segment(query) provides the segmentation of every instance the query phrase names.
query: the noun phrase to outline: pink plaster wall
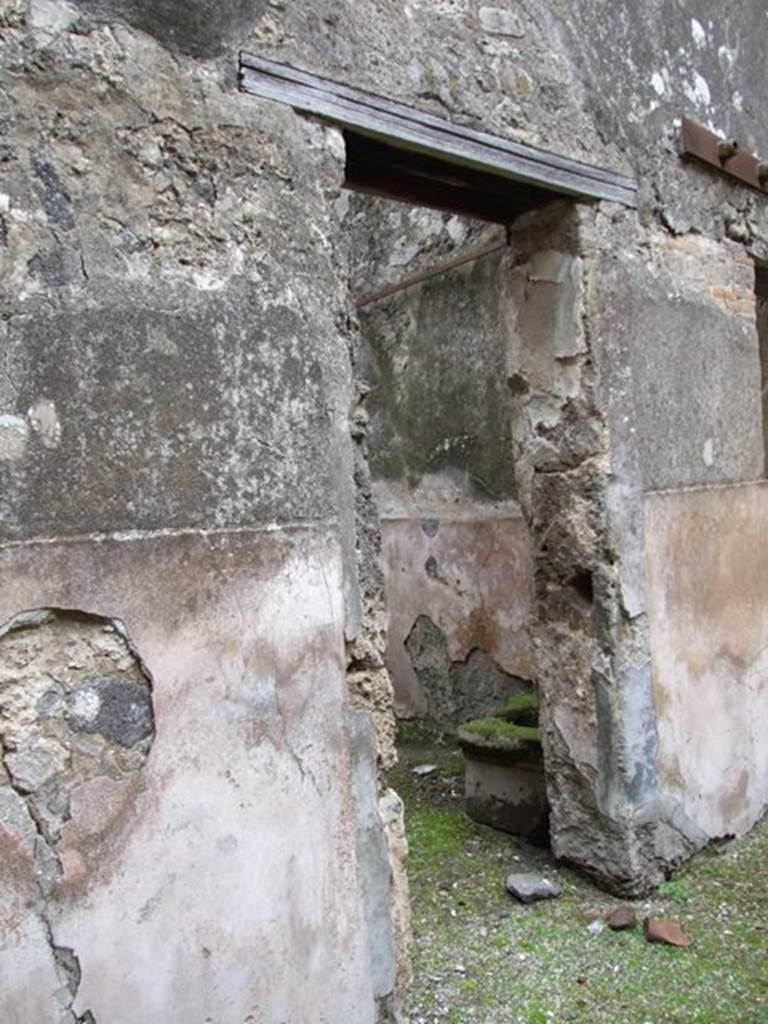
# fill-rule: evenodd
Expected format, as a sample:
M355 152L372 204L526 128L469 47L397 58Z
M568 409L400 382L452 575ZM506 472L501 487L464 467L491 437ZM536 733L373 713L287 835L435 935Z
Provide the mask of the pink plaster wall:
M758 483L653 493L645 497L648 587L654 694L658 724L660 785L676 796L695 823L710 837L746 833L768 806L768 513L768 483Z
M444 632L452 660L463 660L475 647L486 651L505 672L530 679L534 673L529 631L532 597L532 553L529 532L521 517L437 519L395 518L383 520L383 555L389 612L387 659L394 683L397 711L402 715L422 715L426 711L424 696L404 644L419 615L427 615ZM429 559L432 572L426 568Z

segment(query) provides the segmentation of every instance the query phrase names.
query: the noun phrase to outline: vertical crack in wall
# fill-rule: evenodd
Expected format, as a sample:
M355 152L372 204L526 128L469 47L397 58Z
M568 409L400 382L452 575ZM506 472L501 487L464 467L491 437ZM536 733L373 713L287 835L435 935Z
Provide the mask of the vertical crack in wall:
M63 831L71 819L71 795L81 785L102 776L117 781L134 776L143 766L155 735L150 676L119 622L75 611L45 609L22 613L0 628L0 751L2 755L2 780L17 799L16 813L3 823L17 832L15 837L31 854L33 878L39 894L35 912L48 942L60 986L57 992L61 1024L96 1024L91 1010L77 1017L74 1009L83 973L75 950L56 943L51 912L64 874L58 850Z

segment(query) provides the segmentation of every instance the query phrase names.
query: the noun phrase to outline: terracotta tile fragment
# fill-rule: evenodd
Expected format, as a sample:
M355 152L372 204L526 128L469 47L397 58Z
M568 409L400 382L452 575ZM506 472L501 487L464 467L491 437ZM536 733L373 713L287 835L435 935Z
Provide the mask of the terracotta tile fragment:
M680 947L686 947L692 944L692 940L685 933L680 923L675 920L661 920L649 917L644 920L645 935L648 942L658 942Z

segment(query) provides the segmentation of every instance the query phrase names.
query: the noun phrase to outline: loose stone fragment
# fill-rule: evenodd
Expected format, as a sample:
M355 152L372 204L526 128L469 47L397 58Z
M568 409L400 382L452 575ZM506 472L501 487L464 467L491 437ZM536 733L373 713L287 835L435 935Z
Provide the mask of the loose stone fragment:
M413 767L412 771L413 774L419 777L427 776L437 770L437 766L433 764L424 764Z
M490 34L521 38L526 34L520 18L517 14L503 7L481 7L479 14L480 24L483 31Z
M619 906L615 908L606 916L605 921L609 928L616 931L632 929L636 926L637 922L636 914L633 908L626 906Z
M67 696L67 719L72 730L101 734L106 738L125 747L130 747L150 736L154 728L151 698L147 688L131 681L106 678L87 682Z
M648 942L664 943L678 947L687 947L693 942L685 933L680 923L675 920L660 920L649 917L645 919L644 926L645 935Z
M506 890L524 904L528 904L547 899L559 897L562 893L561 887L545 878L531 874L517 874L513 873L506 878Z

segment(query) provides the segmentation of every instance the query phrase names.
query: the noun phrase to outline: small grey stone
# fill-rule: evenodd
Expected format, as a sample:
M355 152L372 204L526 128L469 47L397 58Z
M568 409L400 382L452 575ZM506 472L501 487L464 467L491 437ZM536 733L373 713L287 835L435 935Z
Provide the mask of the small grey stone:
M32 855L37 837L37 831L26 804L19 794L9 786L0 785L0 827L25 854Z
M422 522L422 529L426 536L432 538L436 536L439 531L439 521L435 519L427 519Z
M38 701L36 707L38 716L42 718L47 718L55 715L62 709L64 692L62 687L57 683L42 694Z
M47 218L51 224L64 230L71 230L75 226L70 197L60 180L55 167L47 160L33 159L32 164L33 173L39 183L41 199Z
M62 750L57 744L41 741L35 745L9 754L5 758L5 765L13 780L14 784L19 790L29 793L34 792L55 776L62 767Z
M615 908L606 916L605 921L609 928L615 931L633 929L637 923L636 913L632 907L624 906L619 906Z
M71 729L76 731L100 734L109 740L125 747L131 747L152 734L154 726L151 698L148 688L137 683L113 678L88 681L67 696L67 719Z
M525 35L525 30L519 16L515 13L503 7L482 7L479 12L479 18L481 27L484 33L521 38Z
M534 874L519 874L513 873L506 878L506 888L509 893L514 896L522 903L529 904L537 901L559 897L562 893L561 887L545 878Z
M46 284L53 287L63 287L71 280L70 275L61 249L45 252L38 252L27 262L30 273L38 277Z

